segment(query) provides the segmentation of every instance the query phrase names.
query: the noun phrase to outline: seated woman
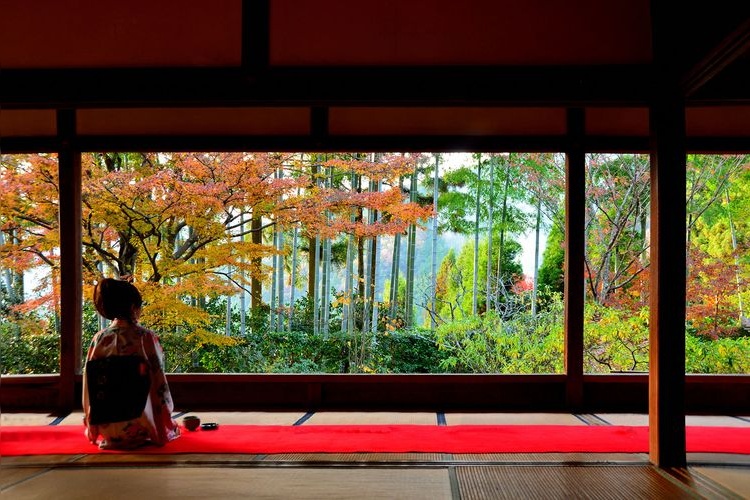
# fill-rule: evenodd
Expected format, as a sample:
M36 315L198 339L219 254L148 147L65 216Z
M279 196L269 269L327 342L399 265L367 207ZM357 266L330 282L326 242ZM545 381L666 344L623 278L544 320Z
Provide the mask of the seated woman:
M160 446L178 437L180 433L178 425L172 418L173 402L163 369L163 353L157 336L151 331L139 325L138 321L141 314L142 299L137 287L126 281L107 278L100 281L94 289L94 304L99 314L112 321L108 327L98 332L93 338L88 353L83 379L83 394L84 422L88 439L102 449L113 448L130 449L149 443Z

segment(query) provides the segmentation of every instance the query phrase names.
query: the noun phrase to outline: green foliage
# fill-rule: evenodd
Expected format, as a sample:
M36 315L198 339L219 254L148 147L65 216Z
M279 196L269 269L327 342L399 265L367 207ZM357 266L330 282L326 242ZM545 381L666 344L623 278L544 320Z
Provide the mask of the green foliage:
M296 330L292 332L266 332L264 319L258 321L265 326L243 336L233 330L225 343L198 343L183 332L167 332L160 335L168 372L245 373L561 373L563 369L563 306L559 293L543 299L548 306L534 317L526 310L505 321L492 314L442 324L434 334L427 330L402 330L356 333L352 336L335 330L326 336ZM648 369L648 309L643 309L636 315L597 304L588 304L586 308L585 352L585 372L604 373L622 371L643 371ZM3 374L56 373L59 369L59 336L52 331L54 323L47 318L26 318L46 327L41 331L25 333L6 320L0 323L0 359ZM688 334L686 352L687 373L750 373L750 336L714 340ZM82 349L84 355L98 324L90 304L84 310Z
M585 303L584 318L584 371L588 373L603 373L627 371L647 371L649 358L648 348L649 330L648 324L649 316L648 308L643 308L634 315L627 311L605 306L592 302Z
M6 328L0 327L0 364L2 364L2 374L42 374L59 373L59 336L51 334L34 335L30 336L26 335L18 336L10 332Z
M446 371L460 373L560 373L563 368L562 302L558 299L550 302L556 304L533 318L529 312L517 314L512 320L503 320L491 313L479 318L475 317L442 325L437 330L437 342L440 350L447 353L440 366Z
M441 356L434 339L429 331L399 331L380 333L358 333L351 337L341 330L327 335L294 331L290 332L265 332L249 334L244 337L234 336L236 343L227 346L204 345L194 349L187 349L183 338L172 335L160 336L165 351L168 370L216 373L431 373L439 371Z
M376 335L372 356L372 370L381 373L436 373L440 372L444 360L445 352L439 350L434 333L428 330L415 330L409 331L398 330Z
M49 322L35 314L30 314L26 316L17 316L14 321L0 318L0 368L2 374L46 374L59 373L59 358L60 348L59 335L54 329L54 323ZM42 324L42 328L37 327Z
M686 373L725 374L750 374L750 336L744 336L737 338L724 338L716 340L710 340L706 338L688 334L686 338Z
M472 304L474 241L467 241L461 249L457 257L452 251L441 261L438 278L438 288L437 292L439 304L438 313L444 321L469 318L472 311ZM523 275L521 266L518 261L518 256L522 250L519 243L511 239L506 234L502 258L503 274L500 280L495 279L493 285L495 289L490 291L496 296L494 301L501 303L505 301L505 295ZM484 313L486 307L487 253L488 242L486 238L479 241L479 267L478 271L479 289L478 305L480 313ZM494 272L496 262L500 251L499 244L499 237L495 236L493 243L492 267Z
M477 207L477 187L479 183L479 220L486 222L489 218L490 199L494 208L495 229L513 232L519 232L525 229L527 222L525 213L514 202L524 199L525 194L518 186L517 180L521 175L518 162L500 155L473 155L473 164L444 172L441 176L439 202L439 227L441 231L451 231L463 234L473 234ZM494 177L492 185L489 178L490 162L494 162ZM477 174L477 160L481 158L481 170L479 178ZM504 204L506 214L500 215ZM504 222L503 227L499 227L501 218ZM504 199L508 202L503 204Z
M556 292L562 294L564 290L564 261L565 257L564 240L564 234L557 225L553 225L547 238L546 247L543 253L542 259L542 263L538 271L538 285L540 289Z

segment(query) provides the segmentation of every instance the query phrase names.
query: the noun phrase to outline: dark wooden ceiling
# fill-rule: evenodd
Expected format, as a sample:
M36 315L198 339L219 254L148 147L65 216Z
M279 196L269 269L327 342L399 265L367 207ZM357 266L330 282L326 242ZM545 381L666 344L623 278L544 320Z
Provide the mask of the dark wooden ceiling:
M657 0L528 0L523 2L480 0L385 0L365 3L346 0L183 0L112 2L81 0L75 2L0 0L0 134L5 138L55 135L55 116L39 111L105 109L105 115L78 114L78 135L133 136L230 135L250 137L315 136L441 136L557 135L555 121L547 122L548 115L583 106L594 121L588 132L640 137L647 135L648 109L665 80L678 82L673 88L684 95L688 109L688 134L750 137L750 20L746 4L726 1L677 3ZM502 122L502 111L493 115L493 107L517 110L513 118ZM455 121L446 108L461 108Z

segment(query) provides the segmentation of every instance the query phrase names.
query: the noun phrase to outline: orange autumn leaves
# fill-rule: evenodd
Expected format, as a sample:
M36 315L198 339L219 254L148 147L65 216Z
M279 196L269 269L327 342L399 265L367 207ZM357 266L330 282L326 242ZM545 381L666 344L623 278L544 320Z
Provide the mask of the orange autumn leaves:
M432 209L406 200L407 196L399 187L399 177L409 174L416 168L419 155L383 155L376 161L356 155L341 154L313 162L319 167L315 175L302 177L308 182L306 189L299 195L289 197L286 202L293 209L279 214L280 224L300 222L304 233L309 237L334 238L341 234L351 234L359 238L371 238L379 235L404 233L410 224L416 224L432 216ZM361 215L362 209L379 213L376 221L369 222ZM372 182L380 186L370 189Z
M296 227L307 237L334 238L344 233L360 238L399 233L432 215L430 208L407 202L408 195L399 188L399 177L414 171L419 155L370 155L352 154L320 155L300 153L141 153L135 154L84 154L82 158L82 226L84 278L90 284L100 275L132 274L145 291L155 321L176 324L188 314L200 316L199 308L191 307L186 297L199 295L214 296L236 293L239 287L248 287L252 277L268 282L271 270L259 260L277 252L268 240L252 243L251 219L261 220L260 226L268 235L273 229L290 230ZM21 273L41 268L53 290L47 296L51 306L59 267L57 210L58 191L56 158L47 155L4 155L0 177L3 189L0 217L3 231L14 236L0 250L3 267ZM363 211L378 211L377 220L362 216ZM193 322L204 323L205 317L195 318Z

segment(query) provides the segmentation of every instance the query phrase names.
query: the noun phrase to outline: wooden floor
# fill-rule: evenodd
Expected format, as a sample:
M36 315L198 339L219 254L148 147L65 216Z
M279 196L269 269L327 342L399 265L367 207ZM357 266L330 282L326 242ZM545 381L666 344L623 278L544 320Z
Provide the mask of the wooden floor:
M663 470L650 466L646 454L496 454L358 453L342 454L215 455L209 454L141 455L59 455L4 457L0 460L1 499L134 499L166 498L395 499L481 499L496 498L525 499L591 498L595 499L750 498L750 455L710 454L689 454L687 469ZM283 425L376 424L447 425L472 424L647 425L646 415L616 414L458 414L364 412L246 412L178 412L176 418L195 413L203 420L229 424ZM38 414L1 414L1 425L81 425L80 412L60 418ZM743 416L688 416L687 424L750 427L750 418Z

